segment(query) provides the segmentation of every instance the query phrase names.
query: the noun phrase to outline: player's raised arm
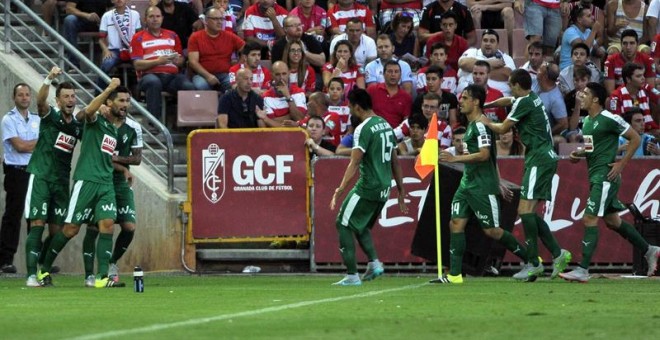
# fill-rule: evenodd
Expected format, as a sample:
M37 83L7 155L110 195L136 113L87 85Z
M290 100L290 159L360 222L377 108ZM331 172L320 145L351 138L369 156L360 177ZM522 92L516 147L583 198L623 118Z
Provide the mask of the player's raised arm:
M51 70L42 84L38 92L37 97L37 101L38 113L40 117L45 116L50 110L47 100L50 88L52 82L58 75L62 73L61 69L55 65Z
M112 78L110 83L103 92L96 97L82 110L75 116L79 120L85 119L86 121L91 122L95 121L96 117L95 118L96 113L99 109L105 102L108 97L120 84L120 80L117 78Z

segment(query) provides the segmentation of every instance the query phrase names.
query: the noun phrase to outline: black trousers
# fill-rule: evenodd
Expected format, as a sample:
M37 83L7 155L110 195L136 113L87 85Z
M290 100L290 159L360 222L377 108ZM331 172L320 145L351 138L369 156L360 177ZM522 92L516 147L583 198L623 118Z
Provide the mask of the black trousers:
M26 168L3 164L4 176L4 189L6 193L5 204L5 208L0 227L0 265L13 264L14 254L16 253L19 241L21 221L23 214L25 201L30 174L24 169Z

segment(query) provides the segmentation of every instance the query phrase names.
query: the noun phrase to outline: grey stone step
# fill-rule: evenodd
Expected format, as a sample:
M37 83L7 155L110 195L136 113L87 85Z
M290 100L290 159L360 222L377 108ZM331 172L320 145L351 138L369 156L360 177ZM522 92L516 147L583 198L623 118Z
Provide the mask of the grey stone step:
M281 260L309 260L310 256L310 253L308 249L198 249L196 252L197 258L201 260L220 261L235 261L258 260L276 261Z

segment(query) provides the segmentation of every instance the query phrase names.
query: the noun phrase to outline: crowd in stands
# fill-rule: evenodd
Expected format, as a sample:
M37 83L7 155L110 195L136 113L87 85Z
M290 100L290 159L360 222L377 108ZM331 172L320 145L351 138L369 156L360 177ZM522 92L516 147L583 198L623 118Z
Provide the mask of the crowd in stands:
M602 82L610 94L607 109L628 121L644 137L638 155L659 155L660 81L656 83L660 62L660 0L568 0L269 0L74 0L66 2L62 35L75 46L80 32L96 31L102 52L101 69L110 74L119 63L131 62L137 75L137 89L144 95L148 111L160 118L162 93L188 90L217 90L220 97L217 124L219 128L302 126L310 131L309 151L317 154L344 153L354 125L346 99L352 88L365 88L373 100L375 113L385 118L396 131L401 154L415 154L420 149L430 116L437 113L439 144L455 153L463 152L462 138L466 123L457 104L463 89L472 83L486 88L488 102L511 95L508 78L514 68L526 69L533 78L533 90L542 99L555 143L582 142L581 125L586 113L580 109L580 94L588 82ZM515 132L501 136L497 143L499 155L517 155L525 152ZM484 113L492 120L501 121L507 116L507 108L489 108ZM44 1L44 15L52 22L54 2ZM130 6L142 2L139 13Z

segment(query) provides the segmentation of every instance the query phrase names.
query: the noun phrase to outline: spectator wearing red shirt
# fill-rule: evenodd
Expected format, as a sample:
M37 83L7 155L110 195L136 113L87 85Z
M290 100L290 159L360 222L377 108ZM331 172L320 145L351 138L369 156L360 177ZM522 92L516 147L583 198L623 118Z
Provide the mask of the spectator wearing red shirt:
M446 115L441 115L439 110L442 105L442 98L436 93L428 93L422 96L418 96L416 99L420 104L421 111L412 113L411 117L422 115L429 123L435 113L437 116L437 137L440 149L445 149L451 145L452 137L452 130L450 125L447 120ZM397 140L401 140L411 135L409 118L408 116L394 131ZM456 101L455 96L453 101Z
M487 85L488 83L490 71L490 64L484 60L476 61L472 72L473 84L481 86L486 89L486 103L494 102L496 100L503 97L503 93L500 91ZM504 107L490 107L483 110L484 115L493 121L502 122L506 119L507 113ZM457 96L460 102L460 92ZM462 92L462 88L458 90ZM465 123L460 125L466 125Z
M179 38L174 32L161 28L163 19L161 10L157 7L151 5L146 11L146 29L135 34L131 42L131 57L139 79L138 88L145 93L148 111L153 115L160 116L162 108L161 99L161 92L164 90L174 95L180 90L194 90L194 85L188 80L184 74L179 73L180 67L183 66L185 60Z
M619 87L624 84L624 80L622 76L622 70L625 64L630 62L638 64L644 67L644 75L648 84L655 85L655 64L652 58L647 54L637 51L639 40L636 31L631 29L627 29L622 32L621 37L621 52L610 55L605 62L605 78L604 85L608 93L612 93L616 87Z
M426 70L424 76L426 77L428 93L435 93L440 99L436 106L435 104L432 112L436 112L439 119L455 124L457 122L458 102L456 96L452 93L441 90L442 78L443 74L442 69L437 66L433 65ZM427 96L419 94L418 95L413 102L411 114L423 113L423 101ZM448 131L451 132L451 127Z
M330 26L330 24L326 10L315 4L315 0L300 0L295 8L291 10L290 15L299 17L302 24L303 31L308 34L314 35L321 41L325 40L326 36L326 31Z
M329 10L327 14L330 21L330 33L334 36L345 32L347 22L352 18L357 17L363 22L366 27L366 31L367 35L375 39L376 35L376 30L372 12L368 7L358 4L356 4L354 0L338 0L336 5Z
M652 89L649 91L644 79L645 70L643 66L635 63L628 63L623 67L622 74L625 83L610 94L607 106L611 112L622 116L626 111L635 108L641 109L644 115L645 131L653 134L658 132L659 125L653 119L652 112L658 109L657 104L657 96L652 93Z
M328 113L333 114L339 117L340 127L340 134L343 135L347 133L348 128L351 124L350 109L344 95L344 82L340 77L330 79L328 87Z
M255 42L262 46L262 59L269 59L269 47L279 38L283 37L285 33L283 26L284 19L288 14L287 10L275 2L275 0L260 0L246 10L245 14L245 18L243 22L243 34L246 42Z
M260 62L261 58L261 47L257 44L253 42L247 42L244 46L242 50L243 63L238 63L229 68L229 80L232 87L236 87L236 76L238 71L245 68L251 71L252 75L252 90L258 94L260 94L271 87L271 79L272 81L271 73L269 69L261 66Z
M225 19L225 15L224 10L212 7L205 12L205 29L193 33L190 38L188 48L189 65L196 74L193 76L192 80L197 90L208 90L215 89L224 92L231 88L229 76L229 70L231 66L231 57L234 52L238 52L244 47L245 43L242 39L233 33L223 30L223 23Z
M455 13L458 17L456 30L456 34L465 38L470 46L475 46L477 42L476 39L476 32L474 26L473 19L469 10L466 6L455 0L437 0L424 7L419 25L418 33L420 42L424 43L430 38L441 32L441 19L444 14L451 11Z
M655 66L656 74L660 71L660 40L660 33L658 33L654 38L651 45L651 56L653 57Z
M373 84L366 89L372 99L373 110L376 114L382 117L389 123L392 128L396 128L402 121L410 115L412 104L412 99L411 95L400 87L399 84L401 77L401 68L398 62L391 60L384 64L384 71L385 83L379 83Z
M336 43L331 56L331 61L323 66L323 74L322 72L324 86L327 90L329 83L332 78L339 77L344 81L344 99L346 99L349 92L356 87L364 89L365 87L365 80L364 75L356 63L353 51L353 47L348 40L343 40Z
M292 121L296 122L302 119L305 115L307 111L306 99L304 91L294 84L290 84L289 79L289 70L286 64L281 61L277 61L272 65L273 79L273 87L263 93L265 113L258 117L269 127L281 127L285 121Z
M453 69L458 70L458 61L461 56L469 47L468 41L464 38L456 34L455 33L458 17L454 12L450 11L443 14L441 21L441 27L442 31L428 39L426 43L426 57L429 58L432 52L434 43L442 43L446 48L447 59L446 64L450 65Z
M446 52L448 47L441 43L437 43L432 46L431 51L430 60L431 64L429 66L421 68L417 73L417 85L416 87L418 92L428 92L427 86L426 71L432 66L438 66L442 71L442 77L441 90L453 94L455 94L457 88L458 78L456 69L446 64L447 56Z

